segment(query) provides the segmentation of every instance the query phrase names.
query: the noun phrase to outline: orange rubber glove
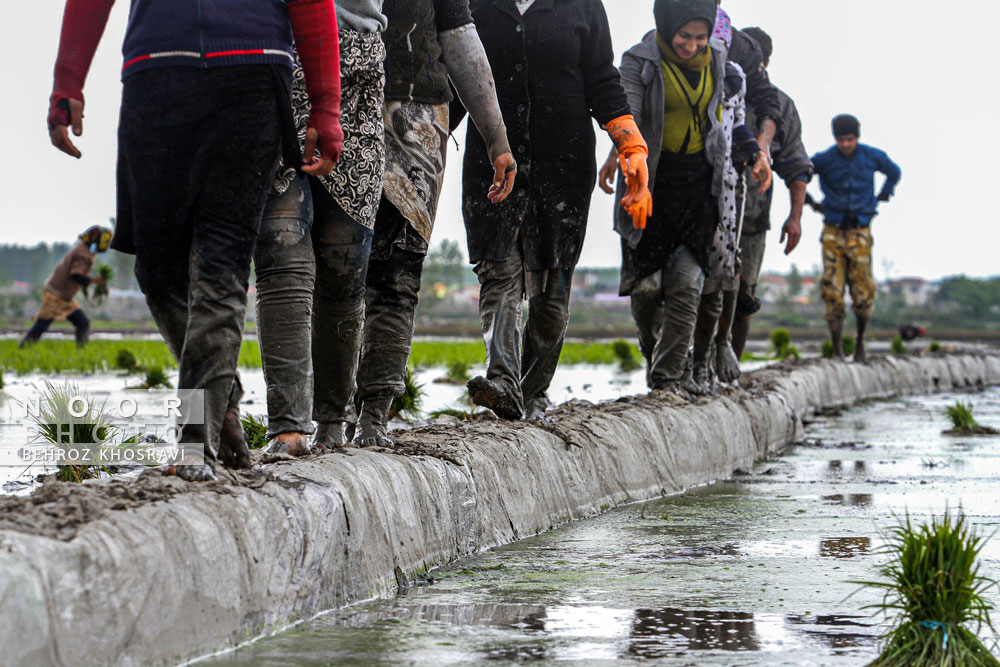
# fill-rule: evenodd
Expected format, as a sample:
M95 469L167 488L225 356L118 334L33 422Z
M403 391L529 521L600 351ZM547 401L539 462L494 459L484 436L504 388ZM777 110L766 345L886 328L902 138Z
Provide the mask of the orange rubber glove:
M647 162L648 148L636 124L632 115L625 115L614 119L606 125L606 129L618 152L620 165L626 180L626 193L621 203L633 220L633 224L636 229L645 229L648 217L652 215L652 198L648 185L649 176Z

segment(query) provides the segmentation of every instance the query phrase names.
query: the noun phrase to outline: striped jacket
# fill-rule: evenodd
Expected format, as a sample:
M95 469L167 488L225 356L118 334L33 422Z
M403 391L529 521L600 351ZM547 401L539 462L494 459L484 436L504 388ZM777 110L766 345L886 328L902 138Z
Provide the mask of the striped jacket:
M123 46L122 79L142 70L156 67L185 65L201 67L247 64L281 64L291 68L294 62L292 48L293 38L285 0L132 0L128 26Z

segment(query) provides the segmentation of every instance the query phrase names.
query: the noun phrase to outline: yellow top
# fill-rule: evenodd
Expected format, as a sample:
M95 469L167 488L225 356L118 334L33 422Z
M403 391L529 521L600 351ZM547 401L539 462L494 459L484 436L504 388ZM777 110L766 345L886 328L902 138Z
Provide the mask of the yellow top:
M665 93L665 109L662 148L667 152L679 154L694 154L704 150L704 136L709 130L708 106L713 95L715 84L710 63L701 70L697 86L692 86L685 75L675 64L664 59L661 62Z

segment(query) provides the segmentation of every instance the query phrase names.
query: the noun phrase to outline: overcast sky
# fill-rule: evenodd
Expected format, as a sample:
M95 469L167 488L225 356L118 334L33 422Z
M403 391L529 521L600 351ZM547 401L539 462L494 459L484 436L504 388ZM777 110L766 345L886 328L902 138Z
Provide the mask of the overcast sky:
M1000 20L1000 5L979 0L961 5L962 12L953 16L902 0L723 0L736 26L759 25L774 37L775 51L770 70L772 81L796 100L804 124L804 141L811 154L832 144L828 121L839 112L855 113L862 121L862 141L883 148L902 167L903 177L895 198L875 220L875 268L878 278L916 275L932 278L959 273L980 276L1000 274L997 256L1000 235L993 188L998 186L993 170L1000 158L997 118L998 89L992 67L996 54L990 38ZM31 244L43 241L69 241L87 225L105 222L114 212L116 129L120 92L120 48L130 2L118 0L86 86L85 135L77 141L85 156L79 162L58 152L48 144L45 117L63 4L62 0L45 0L10 4L1 26L5 94L0 120L3 243ZM789 259L781 255L777 232L788 210L787 188L778 183L765 270L787 271L792 261L805 270L822 262L818 242L821 219L807 210L803 217L804 241ZM611 196L596 190L581 266L612 266L620 263L618 238L611 230ZM606 0L617 58L652 27L652 0ZM451 144L447 177L435 237L465 240L460 211L460 155ZM610 143L601 132L598 151L603 160ZM464 129L456 134L464 144ZM809 191L819 194L815 181Z

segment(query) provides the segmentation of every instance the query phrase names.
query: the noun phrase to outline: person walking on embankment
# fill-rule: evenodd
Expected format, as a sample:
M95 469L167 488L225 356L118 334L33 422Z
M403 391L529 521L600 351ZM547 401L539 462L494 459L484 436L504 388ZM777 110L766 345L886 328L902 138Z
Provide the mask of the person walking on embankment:
M900 167L882 150L859 142L861 122L852 115L843 114L835 117L831 123L836 145L811 157L824 197L823 203L807 200L812 209L824 216L824 227L821 239L823 255L822 295L835 356L844 359L842 335L845 312L844 289L849 286L857 327L854 358L856 362L866 362L864 337L867 325L874 310L876 290L872 269L872 243L871 224L878 211L878 205L890 200L901 177ZM885 174L885 181L877 197L874 188L875 173Z
M43 290L41 307L37 314L33 325L20 341L19 348L36 343L47 330L54 320L65 318L74 325L76 345L82 347L88 342L90 322L80 305L74 299L79 290L92 284L102 284L104 280L101 276L90 277L96 254L107 251L113 238L112 230L106 227L93 226L78 236L80 242L66 253L46 281Z
M288 107L294 43L301 58L312 107L302 171L313 174L330 173L341 148L339 56L335 10L333 0L297 0L259 2L252 0L160 0L145 3L133 0L123 47L123 86L118 145L117 227L113 248L136 254L136 277L159 329L179 363L179 392L184 416L199 414L190 404L196 389L204 392L204 423L183 422L178 440L183 449L203 448L205 461L177 466L179 476L190 481L213 480L215 460L243 468L251 463L239 421L238 403L242 393L236 372L244 322L251 257L267 194L275 175L282 135L283 110ZM84 105L83 84L115 0L67 0L48 115L50 139L58 149L78 159L81 155L68 134L81 135Z
M404 391L423 263L429 247L445 172L447 141L451 123L449 103L454 100L452 86L475 124L470 130L484 145L490 179L481 189L467 195L491 206L508 198L518 169L510 150L490 68L471 15L468 0L385 0L383 8L389 20L383 39L387 48L384 120L386 140L386 168L383 194L374 221L374 236L365 286L365 319L357 377L358 422L353 442L360 446L391 446L388 424L392 401Z
M483 200L480 193L491 185L493 173L488 146L473 128L468 131L463 169L463 210L470 259L480 282L480 316L486 351L487 375L474 378L467 384L472 401L506 419L543 419L549 402L546 394L557 366L569 318L569 300L573 273L582 248L596 176L594 119L607 131L622 156L630 188L624 202L634 214L633 224L643 226L652 204L647 187L646 160L649 151L634 122L614 59L608 20L601 0L556 1L552 0L472 0L472 13L497 83L498 97L519 169L513 197L498 205ZM530 305L522 342L522 302L526 297Z
M651 146L650 170L654 203L653 215L645 229L634 229L619 212L615 226L622 238L621 294L630 296L641 350L647 361L647 382L652 389L679 389L696 325L703 286L710 273L719 277L735 274L736 190L737 174L733 162L733 132L743 112L741 104L746 85L741 71L726 64L725 49L709 46L716 15L714 0L658 0L653 7L656 28L623 55L622 72L632 111ZM757 155L756 162L763 177L770 177L765 155L748 135ZM728 246L715 243L719 234L730 234ZM713 332L722 300L714 308Z
M385 154L383 122L385 48L380 34L387 27L381 0L344 0L337 3L341 76L343 146L341 156L330 174L313 176L298 172L294 164L282 163L269 195L254 253L257 293L257 327L267 391L269 453L310 454L313 445L332 447L345 444L345 415L354 394L359 344L364 317L365 282L376 214L382 194ZM298 134L299 150L304 150L311 109L303 69L298 63L293 75L291 111Z
M806 187L813 174L813 167L802 140L802 124L794 102L783 90L777 89L780 109L780 128L771 147L772 169L785 182L790 198L790 213L781 228L780 243L785 243L784 254L788 255L796 248L801 237L801 218L806 196ZM760 308L755 293L766 246L766 237L771 228L771 208L774 192L773 188L762 194L753 188L748 191L740 241L740 257L741 261L737 305L731 328L731 345L737 361L743 355L750 326L750 318ZM770 36L760 28L745 28L741 32L757 41L763 51L765 70L769 65L773 50L773 43ZM752 108L748 108L747 120L753 131L757 129L757 120ZM716 342L721 345L723 336L729 336L720 323L720 334ZM722 377L720 371L720 379L731 381L734 376ZM723 365L717 364L717 372ZM738 376L738 364L735 370Z

